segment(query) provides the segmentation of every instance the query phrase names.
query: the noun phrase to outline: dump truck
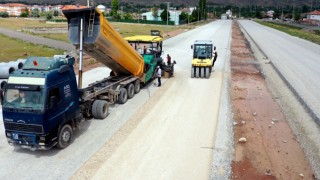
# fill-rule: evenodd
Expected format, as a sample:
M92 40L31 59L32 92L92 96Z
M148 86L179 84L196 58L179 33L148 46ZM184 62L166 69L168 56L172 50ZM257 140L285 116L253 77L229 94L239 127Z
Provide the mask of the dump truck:
M71 42L85 52L112 70L111 76L106 73L105 77L83 88L78 84L73 65L75 62L75 58L67 55L63 56L45 57L28 57L23 68L10 74L5 88L5 95L2 109L5 134L10 145L17 146L34 150L45 150L56 146L60 148L66 148L72 141L74 130L80 127L82 122L88 118L105 119L109 113L109 104L118 103L122 104L139 92L141 86L153 80L153 78L150 74L154 74L156 67L162 63L162 59L154 54L139 54L107 21L99 10L94 8L74 8L64 9L63 12L68 21L68 35Z
M193 77L200 78L209 78L211 74L215 61L217 57L216 47L213 44L211 40L196 40L192 46L191 44L191 49L193 49L193 55L191 71L191 78L195 78Z

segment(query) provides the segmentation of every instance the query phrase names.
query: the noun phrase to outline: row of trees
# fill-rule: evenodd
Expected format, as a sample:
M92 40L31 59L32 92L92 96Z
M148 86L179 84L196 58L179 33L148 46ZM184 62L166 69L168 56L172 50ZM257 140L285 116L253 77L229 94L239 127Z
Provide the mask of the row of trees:
M199 0L198 4L194 5L195 9L191 13L191 15L183 11L180 16L180 20L185 21L192 22L200 20L207 19L209 14L214 17L219 17L223 14L228 10L231 10L232 13L238 17L240 16L246 18L267 18L267 11L274 10L274 18L282 19L281 18L300 20L303 14L307 13L315 9L320 9L320 7L313 7L304 5L302 6L288 5L268 7L264 6L253 6L255 5L248 6L228 5L224 5L211 3L207 3L207 0ZM117 19L120 18L133 18L129 14L135 13L140 14L148 11L151 9L153 15L156 17L159 15L157 13L158 9L163 9L163 12L160 16L163 21L166 21L167 17L167 3L162 3L149 7L143 4L123 3L119 4L119 0L112 0L110 4L106 4L107 7L111 7L112 10L111 13L106 15ZM185 8L187 6L181 5L177 5L170 3L170 7L173 7L178 10ZM119 14L119 10L123 13Z

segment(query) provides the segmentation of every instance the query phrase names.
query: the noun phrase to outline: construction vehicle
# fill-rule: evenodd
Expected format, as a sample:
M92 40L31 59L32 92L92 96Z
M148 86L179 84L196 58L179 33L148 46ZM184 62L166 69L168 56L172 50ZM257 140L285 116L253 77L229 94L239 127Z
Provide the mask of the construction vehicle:
M217 53L215 52L216 48L210 40L196 40L192 46L191 45L191 49L193 49L193 55L191 71L191 78L195 78L193 77L200 78L209 78L211 74L213 66L217 56Z
M151 30L151 35L139 35L127 37L125 38L132 47L140 54L144 57L144 62L150 65L152 61L163 62L159 64L160 68L165 72L168 72L170 76L173 76L174 70L174 66L175 62L170 64L166 64L161 57L163 53L162 48L163 39L160 33L160 31L156 30ZM148 66L145 66L146 69L150 68L154 69L156 67L151 67L147 65ZM149 76L146 78L148 78L153 75L147 73L146 76Z
M140 54L125 40L121 36L106 20L101 12L97 9L93 8L74 7L62 10L68 21L69 39L75 46L80 48L80 60L82 50L111 69L112 71L112 76L106 74L104 78L91 84L87 87L81 88L81 68L79 71L79 81L77 85L76 76L73 67L75 60L73 57L65 56L43 57L28 57L23 68L10 74L6 85L3 106L3 119L7 140L10 145L17 146L34 150L41 149L45 150L55 146L62 148L66 148L72 141L73 133L87 117L92 117L98 119L105 119L109 113L109 105L117 102L122 104L139 92L141 85L152 81L154 72L157 66L162 63L162 59L153 54Z

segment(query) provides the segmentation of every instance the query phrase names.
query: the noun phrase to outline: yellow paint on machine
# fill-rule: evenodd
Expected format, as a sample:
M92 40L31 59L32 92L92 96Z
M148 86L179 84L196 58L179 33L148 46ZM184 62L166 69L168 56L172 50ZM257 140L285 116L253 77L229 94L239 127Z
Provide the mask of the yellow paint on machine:
M192 60L192 66L197 67L211 67L212 65L212 60L210 59L198 59L196 58Z

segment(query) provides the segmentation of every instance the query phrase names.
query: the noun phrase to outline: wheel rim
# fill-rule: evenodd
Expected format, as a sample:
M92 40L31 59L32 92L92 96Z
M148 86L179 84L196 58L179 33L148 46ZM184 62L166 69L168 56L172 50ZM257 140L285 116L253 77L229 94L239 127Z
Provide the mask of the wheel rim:
M70 139L71 135L69 131L64 131L62 135L62 139L63 143L67 143Z

